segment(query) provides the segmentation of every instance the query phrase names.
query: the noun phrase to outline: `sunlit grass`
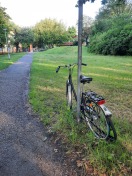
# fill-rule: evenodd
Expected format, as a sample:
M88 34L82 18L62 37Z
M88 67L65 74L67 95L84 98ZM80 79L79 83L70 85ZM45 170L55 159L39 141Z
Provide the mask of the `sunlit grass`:
M9 59L7 54L0 55L0 70L7 68L9 66L19 59L24 55L26 54L24 53L13 53L11 54L10 55L10 59Z
M38 90L42 91L53 92L53 91L57 92L61 92L61 89L54 88L52 87L48 87L50 86L46 87L38 86L38 88L37 86Z
M102 95L106 98L106 104L113 113L112 121L113 120L118 136L118 140L114 143L108 143L104 141L97 141L84 124L77 124L75 119L73 118L73 114L68 110L66 106L65 89L66 80L68 75L67 69L60 69L59 74L55 72L58 65L63 65L71 63L77 62L77 47L59 47L57 48L51 49L44 52L34 54L34 58L31 70L31 78L30 87L29 100L33 107L35 111L41 116L41 120L46 124L49 124L55 130L60 132L64 137L65 142L69 145L68 150L73 150L75 146L77 151L78 150L84 154L83 157L87 160L101 173L106 173L109 175L130 175L131 162L132 140L131 136L132 130L131 126L132 108L132 63L132 57L109 56L105 56L90 54L87 53L87 50L84 46L83 51L83 62L89 65L86 67L82 67L82 73L88 76L93 77L93 81L86 86L86 90L91 89ZM73 81L76 86L77 71L76 67L73 74Z

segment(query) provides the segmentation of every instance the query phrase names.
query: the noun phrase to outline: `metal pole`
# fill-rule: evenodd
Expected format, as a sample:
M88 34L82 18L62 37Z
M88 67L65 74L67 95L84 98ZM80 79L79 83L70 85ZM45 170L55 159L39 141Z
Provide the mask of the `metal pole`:
M9 48L8 44L6 31L8 29L3 29L5 32L6 43L7 47L8 57L10 60Z
M79 0L78 3L79 10L78 13L78 72L77 87L77 120L79 123L80 119L80 105L81 103L80 92L81 94L80 89L80 78L81 72L82 56L82 29L83 13L83 0Z

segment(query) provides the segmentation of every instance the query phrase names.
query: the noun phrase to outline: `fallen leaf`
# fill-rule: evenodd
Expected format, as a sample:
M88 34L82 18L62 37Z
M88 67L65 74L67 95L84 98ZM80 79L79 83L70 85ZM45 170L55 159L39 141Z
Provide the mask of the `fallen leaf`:
M86 172L89 173L93 173L93 169L91 165L90 166L89 162L85 162L84 164Z
M75 161L77 162L77 167L82 167L83 166L83 162L79 160Z

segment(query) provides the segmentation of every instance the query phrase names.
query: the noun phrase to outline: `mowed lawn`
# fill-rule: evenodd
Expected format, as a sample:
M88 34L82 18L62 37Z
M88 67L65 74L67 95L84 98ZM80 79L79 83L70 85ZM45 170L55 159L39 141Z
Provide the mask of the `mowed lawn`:
M10 59L9 59L7 54L0 55L0 70L7 68L9 66L15 62L19 59L24 55L26 54L24 53L11 53L10 55Z
M113 115L112 119L117 131L118 136L118 140L114 143L108 143L104 141L99 141L94 138L92 134L90 136L89 132L85 134L82 124L76 125L76 123L73 119L69 111L66 107L65 88L66 81L68 74L67 69L60 69L59 73L56 73L56 68L60 65L71 64L77 62L77 47L57 47L46 51L34 53L34 59L32 65L31 71L30 84L29 101L33 107L34 111L40 115L42 121L46 124L51 126L54 130L58 131L64 135L68 144L68 141L72 147L76 145L80 147L81 152L85 147L85 159L87 158L93 166L102 173L106 173L109 175L130 175L131 162L132 140L131 136L132 132L131 124L132 120L132 56L105 56L99 55L89 54L86 47L83 47L83 62L89 65L86 67L82 67L82 73L93 78L92 82L86 86L86 90L90 89L104 96L106 100L106 104ZM77 68L74 68L73 79L76 86Z

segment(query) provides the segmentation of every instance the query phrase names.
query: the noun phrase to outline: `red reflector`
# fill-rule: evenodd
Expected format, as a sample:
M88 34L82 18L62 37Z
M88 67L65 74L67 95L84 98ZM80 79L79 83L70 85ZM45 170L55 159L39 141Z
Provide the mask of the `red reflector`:
M96 103L99 105L105 104L105 100L101 100Z

